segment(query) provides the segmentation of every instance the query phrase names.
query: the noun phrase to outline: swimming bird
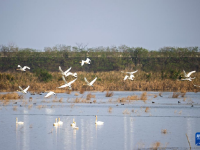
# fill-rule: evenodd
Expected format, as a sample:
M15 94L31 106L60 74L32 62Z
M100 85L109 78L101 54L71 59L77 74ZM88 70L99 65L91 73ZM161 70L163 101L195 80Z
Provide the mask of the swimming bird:
M52 91L48 92L50 93L46 93L48 94L44 97L46 98L52 95L54 95L56 94Z
M73 123L71 123L71 126L74 127L76 126L76 123L73 118Z
M95 124L98 125L103 125L105 123L101 121L97 121L97 115L94 117L96 117Z
M59 125L57 121L57 117L55 120L55 123L53 123L53 126L58 126Z
M64 80L65 84L57 88L62 88L69 87L67 88L72 89L71 86L71 84L75 82L77 79L77 78L73 80L68 83L67 82L64 77L65 76L62 76L63 80Z
M89 81L84 77L84 79L88 86L93 86L94 83L97 79L97 77L93 80L91 82L87 82Z
M20 89L22 93L26 94L28 89L29 89L30 86L29 86L25 89L23 90L19 85L19 89Z
M63 124L63 122L59 120L61 119L59 117L58 119L58 124L61 125Z
M134 80L133 77L134 79L134 75L129 75L131 76L126 75L124 78L124 82L126 79L133 80Z
M185 78L189 78L191 75L191 74L196 72L197 71L192 71L187 74L186 74L185 70L183 70L184 76Z
M83 66L85 62L85 64L90 64L91 61L88 57L85 61L83 60L79 63L81 63L81 66Z
M120 71L123 73L127 73L131 75L132 75L138 71L139 70L137 70L132 72L128 72Z
M19 65L18 64L19 69L16 70L26 71L26 69L29 69L30 71L30 67L26 66L23 67L23 68Z
M16 116L16 124L22 125L23 124L25 123L23 122L18 122L18 118Z

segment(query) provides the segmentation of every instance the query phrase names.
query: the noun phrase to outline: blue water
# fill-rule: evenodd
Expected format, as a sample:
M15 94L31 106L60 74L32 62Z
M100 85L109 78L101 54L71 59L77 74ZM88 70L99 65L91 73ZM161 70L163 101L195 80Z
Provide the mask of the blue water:
M106 149L124 150L135 149L148 149L153 147L155 142L159 142L159 148L174 149L188 149L189 145L186 135L187 133L192 149L198 149L199 147L195 145L195 136L196 132L200 132L200 93L186 93L185 97L172 98L172 92L163 92L162 97L158 96L159 92L147 92L147 99L145 102L140 100L133 100L120 103L117 98L126 97L132 95L136 95L140 96L142 92L118 92L114 91L114 95L111 97L105 97L105 92L91 92L95 97L85 103L73 103L77 97L84 99L89 92L75 96L76 91L71 93L71 94L59 93L55 96L45 99L46 92L41 95L34 95L26 94L22 100L13 100L7 105L3 105L3 101L0 102L0 149L17 149L15 150L44 149L52 150L59 149L85 150ZM59 116L63 122L63 125L56 127L52 125ZM97 115L99 121L103 121L105 125L97 126L95 124L95 115ZM70 125L74 118L79 128L78 130L73 129ZM15 121L16 116L19 121L23 121L25 125L17 125ZM166 129L167 133L162 133L162 129ZM29 97L32 97L32 101L29 101ZM62 97L62 102L57 102L61 99ZM96 99L96 103L92 102ZM158 97L154 98L155 94ZM145 112L147 106L148 110ZM109 112L109 108L112 110Z

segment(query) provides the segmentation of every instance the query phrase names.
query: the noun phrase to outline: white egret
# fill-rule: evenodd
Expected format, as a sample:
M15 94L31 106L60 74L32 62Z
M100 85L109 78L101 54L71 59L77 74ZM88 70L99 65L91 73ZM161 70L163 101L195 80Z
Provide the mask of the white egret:
M23 68L19 65L18 64L19 69L16 70L26 71L26 69L29 69L30 71L30 67L26 66L23 67Z
M192 74L196 72L197 71L192 71L187 74L186 74L185 70L183 70L184 76L184 77L189 78L191 75Z
M132 75L138 71L139 70L137 70L132 72L128 72L120 71L123 73L127 73L131 75Z
M67 82L64 77L65 76L62 76L63 80L64 80L65 84L57 88L62 88L69 87L70 90L71 88L71 84L75 82L77 79L77 78L73 80L68 83Z
M191 80L196 78L194 77L195 78L188 77L187 78L183 78L180 80L184 80L193 81Z
M25 89L23 90L19 85L19 89L20 89L22 93L26 94L30 86L29 86Z
M90 64L91 61L88 57L86 60L83 60L79 63L81 63L81 66L83 66L85 62L85 64Z
M71 75L77 78L77 73L73 73L69 72L66 74L65 75L66 77L70 75Z
M130 80L134 80L133 77L134 79L134 75L129 75L131 76L126 75L124 78L124 80L129 79Z
M200 87L199 85L196 85L192 84L196 87Z
M52 91L48 92L50 93L46 93L48 94L44 97L46 98L52 95L54 95L56 94Z
M72 127L75 127L76 125L76 123L73 118L73 122L71 124Z
M101 121L97 121L97 115L94 117L96 117L95 124L98 125L103 125L105 123Z
M93 86L94 83L97 79L97 77L93 80L91 82L87 82L89 81L84 77L84 79L88 86Z
M55 123L53 123L53 126L58 126L59 125L57 121L57 117L55 120Z
M66 75L71 69L71 67L67 70L64 72L63 71L59 65L59 69L62 75L65 76L66 76Z
M63 124L63 122L59 120L61 119L59 117L58 119L58 124L61 125Z

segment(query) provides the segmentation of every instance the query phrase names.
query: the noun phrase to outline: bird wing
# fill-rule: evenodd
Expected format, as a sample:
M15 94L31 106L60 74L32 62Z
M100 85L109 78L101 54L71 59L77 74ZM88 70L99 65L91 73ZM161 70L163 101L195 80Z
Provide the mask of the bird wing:
M94 85L92 84L97 80L97 76L93 81L90 82L90 85Z
M185 70L183 70L184 76L185 77L187 77Z
M64 76L62 76L63 81L67 84L67 82Z
M86 62L90 63L91 60L88 58L87 57Z
M24 65L23 70L28 69L30 69L30 67L26 66L25 67Z
M24 88L24 92L28 92L26 91L28 90L30 86L28 86L25 90Z
M22 92L24 90L19 86L19 88Z
M85 82L88 84L89 84L88 80L84 77Z
M69 69L64 72L64 74L66 74L71 70L71 66Z
M77 80L77 78L73 80L68 83L68 85L71 85L73 83Z
M125 81L128 77L128 76L127 74L124 78Z
M82 59L81 66L83 66L85 61L83 60Z
M137 72L139 70L137 70L133 72L125 72L130 74L131 74L131 75Z
M48 93L47 94L45 97L48 97L54 93L51 91Z
M130 79L133 80L134 76L135 75L130 75Z
M65 74L66 77L70 75L73 75L73 73L69 72Z
M64 74L64 73L60 66L59 65L59 69L62 74Z
M196 72L197 71L192 71L188 73L187 76L188 77L190 77L191 74Z

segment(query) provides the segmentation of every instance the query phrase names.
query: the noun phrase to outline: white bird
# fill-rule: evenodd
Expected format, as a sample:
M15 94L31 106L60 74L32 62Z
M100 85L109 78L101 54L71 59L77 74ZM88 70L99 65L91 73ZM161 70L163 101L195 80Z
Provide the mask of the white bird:
M16 70L26 71L26 69L29 69L30 71L30 67L26 66L23 67L23 68L19 65L18 64L19 69Z
M196 85L192 84L196 87L200 87L199 85Z
M123 73L127 73L131 75L132 75L138 71L139 70L137 70L132 72L128 72L120 71Z
M101 121L97 121L97 115L94 117L96 117L95 124L98 125L103 125L105 123Z
M129 75L131 76L126 75L124 78L124 80L129 79L130 80L134 80L133 77L134 79L134 75Z
M87 82L89 81L84 77L84 79L88 86L93 86L94 83L97 79L97 77L93 80L91 82Z
M74 127L76 126L76 123L73 118L73 123L71 123L71 126Z
M53 126L58 126L59 125L57 121L57 117L55 120L55 123L53 123Z
M51 92L47 93L46 97L45 95L46 98L52 95L56 95L55 94L53 91L49 91Z
M28 89L29 89L30 86L29 86L25 89L23 90L19 85L19 89L20 89L22 93L26 94Z
M73 73L69 72L66 74L65 75L66 77L70 75L71 75L77 78L77 73Z
M25 123L23 122L18 122L18 118L16 116L16 124L22 125L23 124Z
M81 63L81 66L83 66L85 62L85 64L90 64L91 61L88 57L85 61L83 60L79 63Z
M58 124L61 125L63 124L63 122L59 120L61 119L59 117L58 119Z
M64 72L63 71L59 65L59 69L62 75L65 76L71 69L71 67L67 70Z
M183 70L184 76L184 77L188 78L192 75L191 74L196 72L197 71L192 71L187 74L186 74L185 70Z
M183 78L180 80L184 80L193 81L191 80L196 78L194 77L195 78L188 77L187 78Z
M63 80L64 80L65 84L57 88L62 88L69 87L70 90L71 88L71 84L75 82L77 79L77 78L73 80L68 83L67 82L64 77L65 76L62 76Z

